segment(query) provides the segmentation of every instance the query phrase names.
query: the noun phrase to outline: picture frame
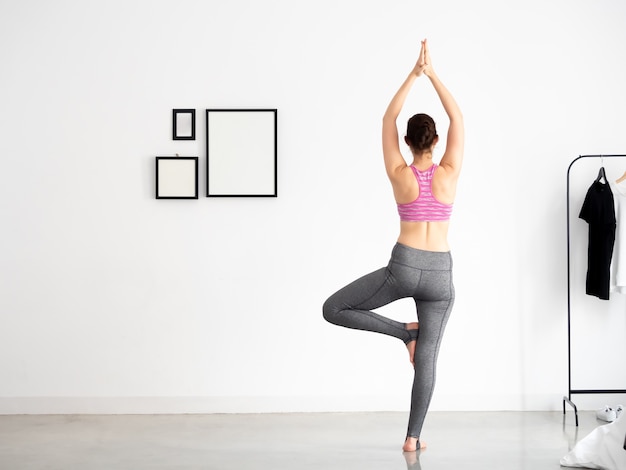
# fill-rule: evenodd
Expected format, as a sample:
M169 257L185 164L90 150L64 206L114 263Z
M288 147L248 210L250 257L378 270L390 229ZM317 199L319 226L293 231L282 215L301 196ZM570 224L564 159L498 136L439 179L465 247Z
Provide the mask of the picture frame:
M195 109L173 109L172 117L173 127L173 140L195 140L196 128Z
M180 156L157 156L155 161L156 173L156 199L198 199L198 182L199 178L198 161L198 156Z
M278 197L277 170L277 109L206 109L206 167L207 197Z

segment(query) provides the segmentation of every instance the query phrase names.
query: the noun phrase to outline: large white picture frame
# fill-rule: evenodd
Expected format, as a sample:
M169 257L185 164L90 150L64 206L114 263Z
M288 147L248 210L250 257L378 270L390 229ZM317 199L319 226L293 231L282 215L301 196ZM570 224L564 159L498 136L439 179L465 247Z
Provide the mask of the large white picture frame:
M206 146L207 197L277 197L277 109L206 109Z

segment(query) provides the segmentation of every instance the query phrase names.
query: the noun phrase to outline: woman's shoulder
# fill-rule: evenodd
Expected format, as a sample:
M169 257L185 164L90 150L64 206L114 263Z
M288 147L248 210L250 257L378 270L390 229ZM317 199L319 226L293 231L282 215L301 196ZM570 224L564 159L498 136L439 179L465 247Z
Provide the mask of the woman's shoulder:
M456 168L446 164L442 162L438 166L437 164L434 173L434 177L446 179L458 179L459 172Z
M417 182L417 177L416 170L412 165L408 165L399 172L398 172L397 177L391 180L392 185L395 198L397 203L406 203L416 199L419 193L419 186Z

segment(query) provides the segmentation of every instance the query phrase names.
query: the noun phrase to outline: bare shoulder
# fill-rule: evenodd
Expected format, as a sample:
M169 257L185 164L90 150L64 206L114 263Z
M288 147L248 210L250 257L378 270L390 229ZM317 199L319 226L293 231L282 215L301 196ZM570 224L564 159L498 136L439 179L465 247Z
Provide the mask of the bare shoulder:
M412 165L406 165L399 169L396 174L395 183L393 180L391 184L397 184L401 186L412 186L416 181L415 174Z
M455 168L445 164L441 164L437 168L433 177L433 195L440 201L444 203L453 203L456 195L456 190L459 174L460 172L455 169Z
M393 178L390 175L390 180L392 185L395 199L399 203L405 203L413 201L418 197L419 191L419 186L413 170L411 166L407 165L406 166L398 170Z
M437 168L435 172L434 177L438 179L452 181L456 181L460 174L461 167L460 162L452 162L444 158L440 163Z

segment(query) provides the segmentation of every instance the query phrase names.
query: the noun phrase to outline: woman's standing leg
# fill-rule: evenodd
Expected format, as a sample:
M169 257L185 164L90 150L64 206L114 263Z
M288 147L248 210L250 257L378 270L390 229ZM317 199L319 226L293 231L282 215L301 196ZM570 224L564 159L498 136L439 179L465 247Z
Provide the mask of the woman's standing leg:
M416 344L414 356L414 379L411 397L411 406L407 434L407 438L419 438L425 417L428 410L435 386L437 360L443 334L452 308L453 300L433 302L418 302L420 329L419 338ZM414 450L410 444L406 450Z
M420 324L419 337L415 347L414 360L414 379L411 398L411 408L404 450L412 451L419 446L419 439L425 417L429 407L435 386L437 361L443 335L454 303L455 295L452 277L452 261L449 253L442 254L439 261L435 256L424 268L418 289L415 295L415 300Z

